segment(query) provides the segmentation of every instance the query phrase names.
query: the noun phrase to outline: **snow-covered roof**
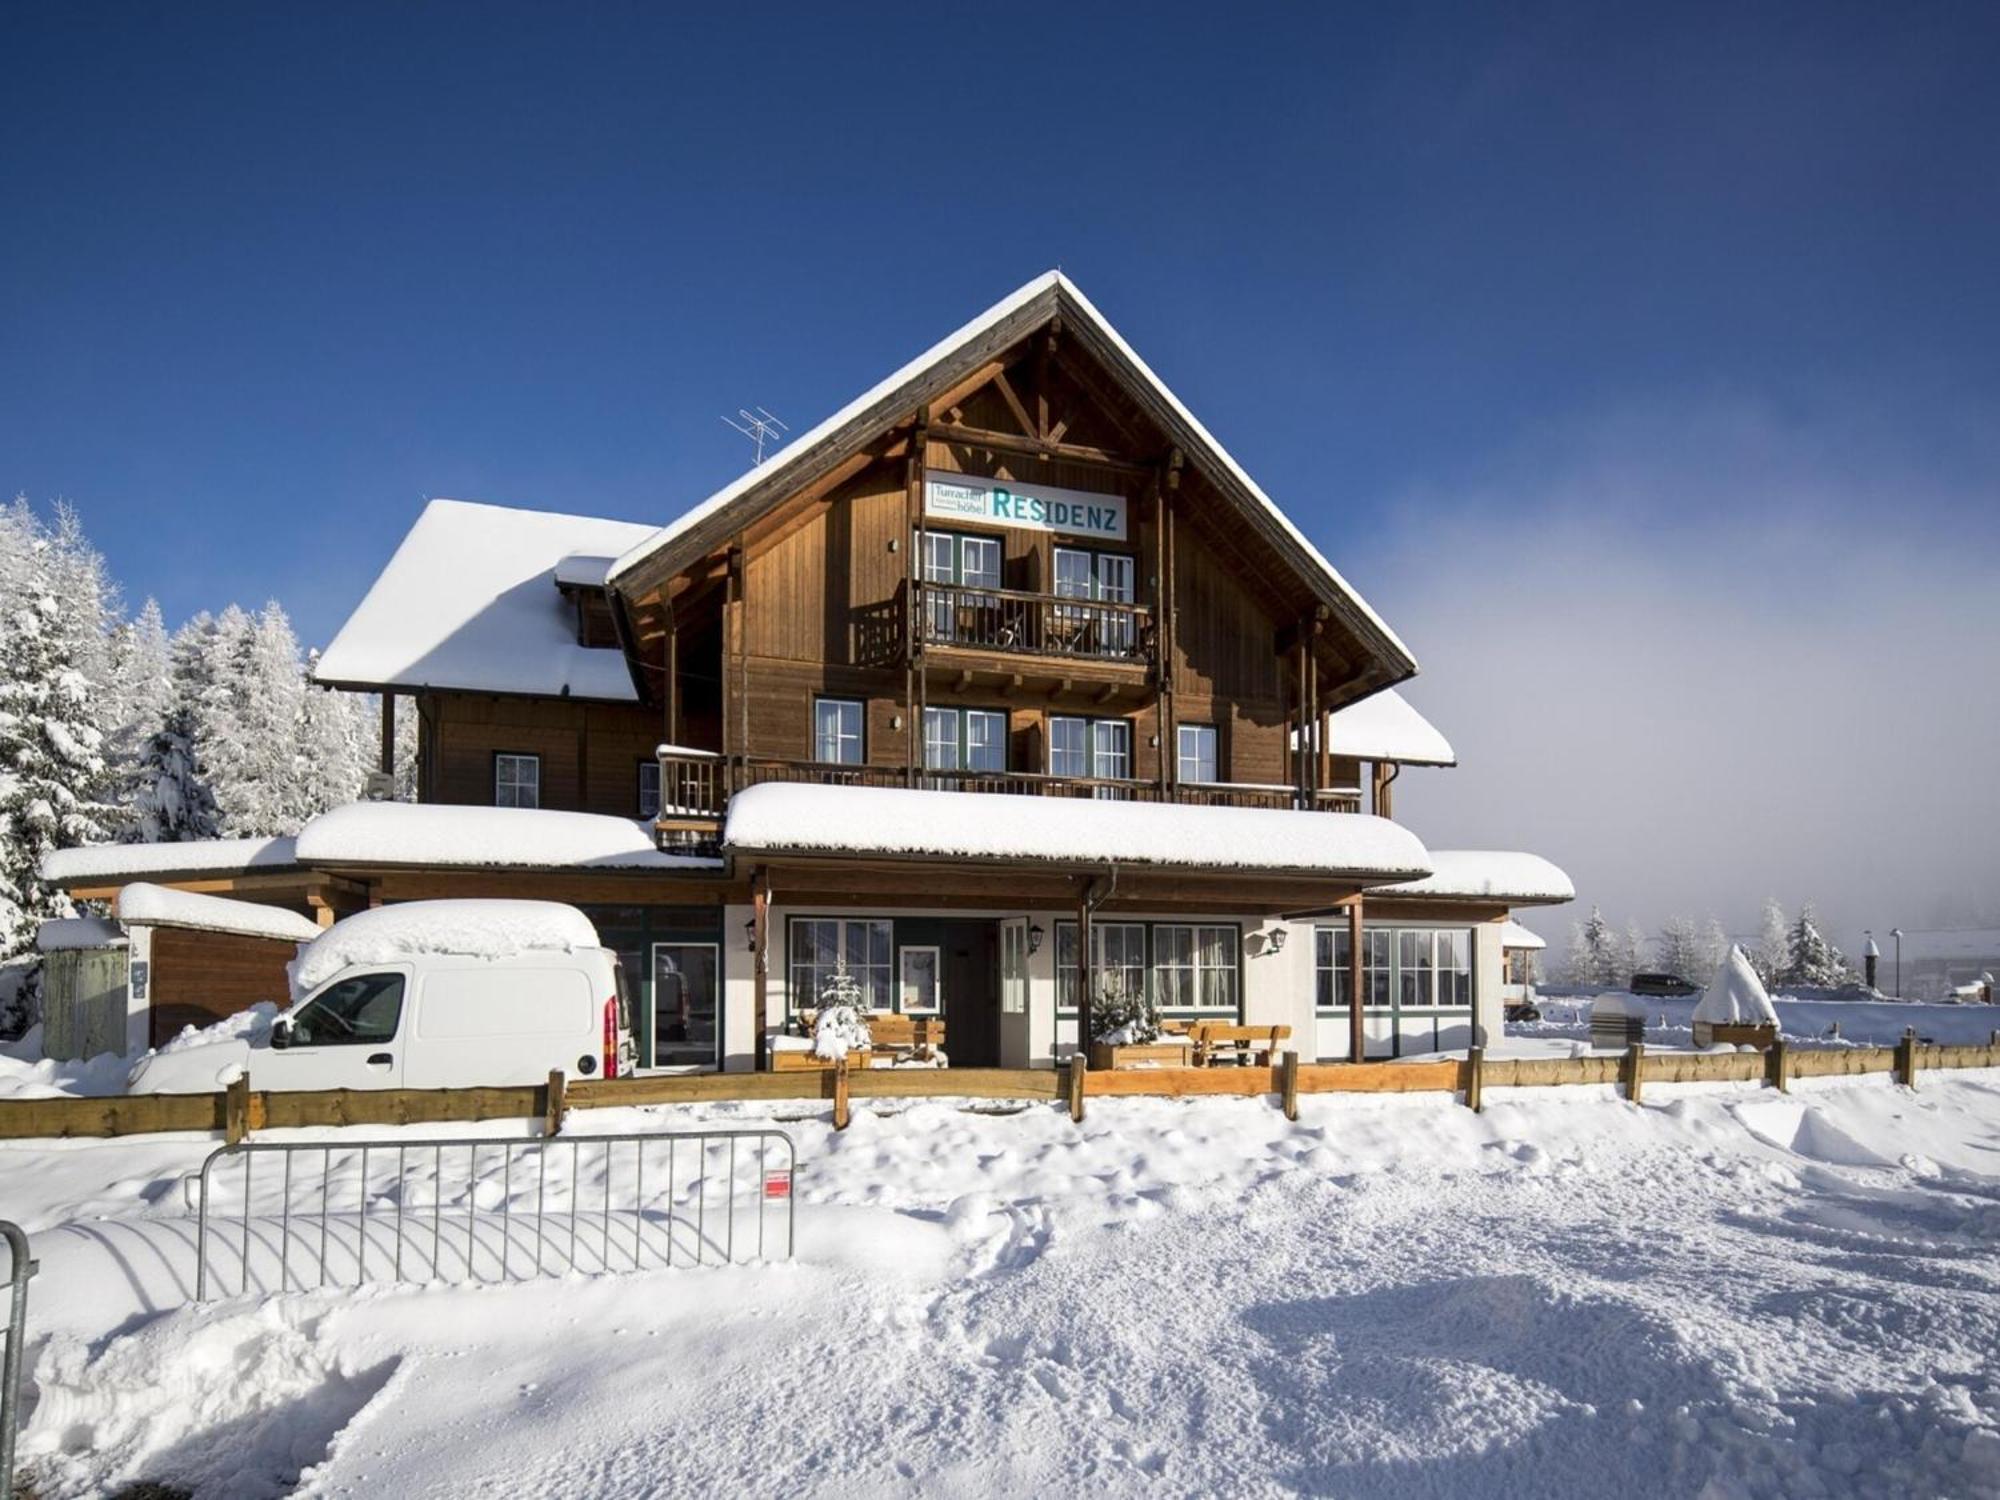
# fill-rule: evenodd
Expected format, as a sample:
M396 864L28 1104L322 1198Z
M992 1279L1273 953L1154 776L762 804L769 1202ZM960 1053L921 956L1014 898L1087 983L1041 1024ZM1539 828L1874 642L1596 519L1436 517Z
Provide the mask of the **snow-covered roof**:
M1414 833L1376 817L932 790L768 783L737 792L729 802L723 841L731 850L767 853L836 853L972 860L1038 860L1073 866L1149 865L1233 871L1414 876L1431 868L1426 852Z
M1073 283L1057 269L1032 279L767 459L663 527L626 547L611 569L612 582L750 493L767 490L787 473L852 433L871 431L909 414L897 401L904 388L971 347L990 344L995 330L1043 299L1053 314L1058 308L1074 334L1091 334L1164 409L1170 425L1182 428L1190 460L1206 464L1230 482L1271 520L1330 594L1347 605L1401 661L1401 676L1416 671L1415 659L1401 640L1155 373Z
M558 560L553 571L554 580L559 586L585 588L603 588L615 557L593 553L573 553Z
M276 837L137 844L107 844L52 852L42 860L41 877L50 884L71 885L97 880L118 881L146 875L219 875L295 868L298 862L293 838Z
M1777 1024L1778 1018L1767 991L1740 947L1733 946L1693 1011L1692 1020L1714 1024Z
M133 882L122 887L113 906L117 916L126 925L158 925L310 943L320 935L320 928L308 918L283 908L193 892L181 891L146 882Z
M1461 850L1430 850L1433 873L1425 878L1382 888L1374 894L1395 899L1409 898L1476 899L1515 905L1556 904L1574 899L1574 885L1563 871L1545 858L1521 851Z
M1388 688L1330 714L1327 721L1329 742L1333 755L1368 761L1419 765L1456 766L1456 753L1443 735L1394 688Z
M589 919L575 907L556 902L506 899L468 899L407 902L376 908L343 919L316 936L288 967L295 994L301 996L353 965L391 962L423 953L494 959L529 951L571 951L599 946L599 938Z
M52 918L41 923L36 932L35 945L37 951L45 953L72 950L127 946L127 936L117 922L99 917Z
M1540 950L1546 947L1546 941L1522 924L1510 918L1501 925L1501 948L1506 949Z
M300 859L316 866L418 865L532 869L591 868L630 870L695 871L719 868L720 860L660 852L648 823L614 816L552 810L394 803L356 803L329 811L312 820L297 838Z
M430 501L366 595L318 661L316 681L347 687L443 688L632 702L637 696L623 651L578 645L574 610L554 585L557 567L618 554L653 534L653 527L625 522L439 499Z

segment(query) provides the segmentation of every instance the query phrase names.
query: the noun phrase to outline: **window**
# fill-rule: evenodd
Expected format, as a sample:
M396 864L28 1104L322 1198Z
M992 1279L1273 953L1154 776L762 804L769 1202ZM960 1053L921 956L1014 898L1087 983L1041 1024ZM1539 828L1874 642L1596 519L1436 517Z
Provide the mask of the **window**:
M864 759L863 734L863 703L853 700L822 698L814 700L814 759L824 763L860 765Z
M385 1044L394 1040L398 1030L404 990L404 977L396 972L351 976L322 991L304 1006L290 1022L290 1045L297 1047Z
M1007 769L1007 714L997 710L927 707L924 712L924 748L926 768L933 769L1003 772Z
M1220 780L1218 769L1218 731L1214 725L1184 724L1177 727L1178 766L1177 779L1183 783L1214 783Z
M938 946L907 946L900 949L900 1009L905 1013L934 1013L940 1009L940 987L941 955Z
M1001 926L1001 1009L1004 1014L1024 1014L1027 1009L1028 973L1027 958L1027 921L1011 920Z
M539 808L539 779L540 759L539 755L501 752L494 756L495 805L501 807Z
M658 815L661 803L660 788L660 766L657 760L640 760L637 768L639 817L652 818Z
M1122 780L1131 777L1131 724L1125 720L1091 720L1064 715L1050 718L1049 771L1051 775ZM1116 789L1104 788L1100 793L1115 796Z
M1155 928L1155 1000L1160 1009L1202 1010L1235 1012L1237 1008L1237 945L1240 934L1235 926L1163 924Z
M1093 922L1091 966L1094 984L1103 985L1102 975L1113 974L1127 994L1144 994L1146 979L1145 944L1146 930L1143 923ZM1077 927L1075 923L1058 923L1056 930L1056 965L1059 1008L1067 1013L1077 1010ZM1100 987L1092 996L1103 993Z
M1129 605L1135 602L1136 571L1133 557L1124 554L1102 553L1058 546L1054 551L1055 594L1059 597ZM1136 642L1133 615L1123 610L1080 610L1081 622L1094 630L1100 652L1112 655L1131 655Z
M1466 929L1370 928L1363 935L1363 979L1365 1008L1388 1011L1392 995L1397 1012L1470 1007L1472 1003L1471 934ZM1317 1005L1322 1010L1347 1008L1348 1002L1348 932L1343 928L1322 928L1316 933Z
M892 924L889 920L793 919L789 927L790 1009L817 1009L827 985L843 964L851 978L861 987L864 1005L871 1010L887 1011L895 1008L892 987Z
M923 533L922 574L925 582L960 585L965 587L998 589L1002 581L1002 550L999 538L929 531ZM930 595L928 606L930 638L947 642L956 638L960 616L957 604L948 594Z

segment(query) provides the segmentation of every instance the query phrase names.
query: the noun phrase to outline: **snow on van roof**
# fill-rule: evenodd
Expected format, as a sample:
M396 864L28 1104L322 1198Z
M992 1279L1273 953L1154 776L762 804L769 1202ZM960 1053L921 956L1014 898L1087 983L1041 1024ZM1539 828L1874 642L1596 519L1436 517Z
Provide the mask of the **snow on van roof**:
M736 850L884 854L935 858L1037 860L1096 867L1129 864L1298 873L1410 877L1431 868L1421 841L1400 825L1372 816L1279 811L916 789L766 783L736 793L729 802L723 842Z
M316 681L348 687L448 688L632 702L637 696L623 651L578 644L574 609L557 589L556 582L602 584L610 559L655 533L653 526L438 498L428 503L389 562L317 663Z
M322 931L310 918L280 907L179 890L145 882L133 882L122 887L113 906L118 919L128 925L159 925L230 934L264 937L301 943L315 941Z
M43 858L40 874L50 884L69 885L94 880L121 880L143 875L185 875L238 873L250 870L288 869L297 866L295 842L291 837L274 837L135 844L104 844L51 852Z
M1427 878L1379 888L1371 894L1392 899L1417 898L1475 899L1497 901L1512 905L1553 904L1574 900L1575 891L1569 876L1547 859L1522 851L1469 850L1431 850L1430 857L1434 870Z
M695 872L720 868L720 860L659 851L647 822L606 815L550 810L385 802L351 804L326 812L310 822L297 838L300 858L318 866L404 864L536 869L592 868Z
M1331 713L1327 719L1329 745L1334 756L1368 761L1455 767L1458 757L1444 735L1394 688L1388 688Z
M288 969L295 997L305 995L344 969L360 965L389 963L425 954L498 960L526 952L568 952L601 946L590 920L574 906L542 900L467 900L410 901L368 910L340 920L303 948Z

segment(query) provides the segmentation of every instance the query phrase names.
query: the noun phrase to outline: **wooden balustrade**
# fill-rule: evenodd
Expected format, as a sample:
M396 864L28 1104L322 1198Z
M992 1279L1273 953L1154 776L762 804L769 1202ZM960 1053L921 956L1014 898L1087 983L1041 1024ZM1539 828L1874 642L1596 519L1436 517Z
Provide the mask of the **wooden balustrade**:
M1155 653L1155 634L1151 610L1143 605L939 582L917 582L917 617L924 644L997 652L1151 664Z

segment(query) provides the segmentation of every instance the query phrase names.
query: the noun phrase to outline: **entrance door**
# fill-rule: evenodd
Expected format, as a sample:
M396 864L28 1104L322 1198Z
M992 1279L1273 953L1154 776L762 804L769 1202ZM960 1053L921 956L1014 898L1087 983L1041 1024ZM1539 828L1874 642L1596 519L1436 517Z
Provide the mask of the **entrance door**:
M719 947L713 943L654 943L650 1067L713 1067L719 1065L720 1018L719 1013Z
M943 954L943 997L946 1026L946 1051L954 1066L989 1067L1000 1065L1000 1022L997 927L995 923L950 921L942 924Z

